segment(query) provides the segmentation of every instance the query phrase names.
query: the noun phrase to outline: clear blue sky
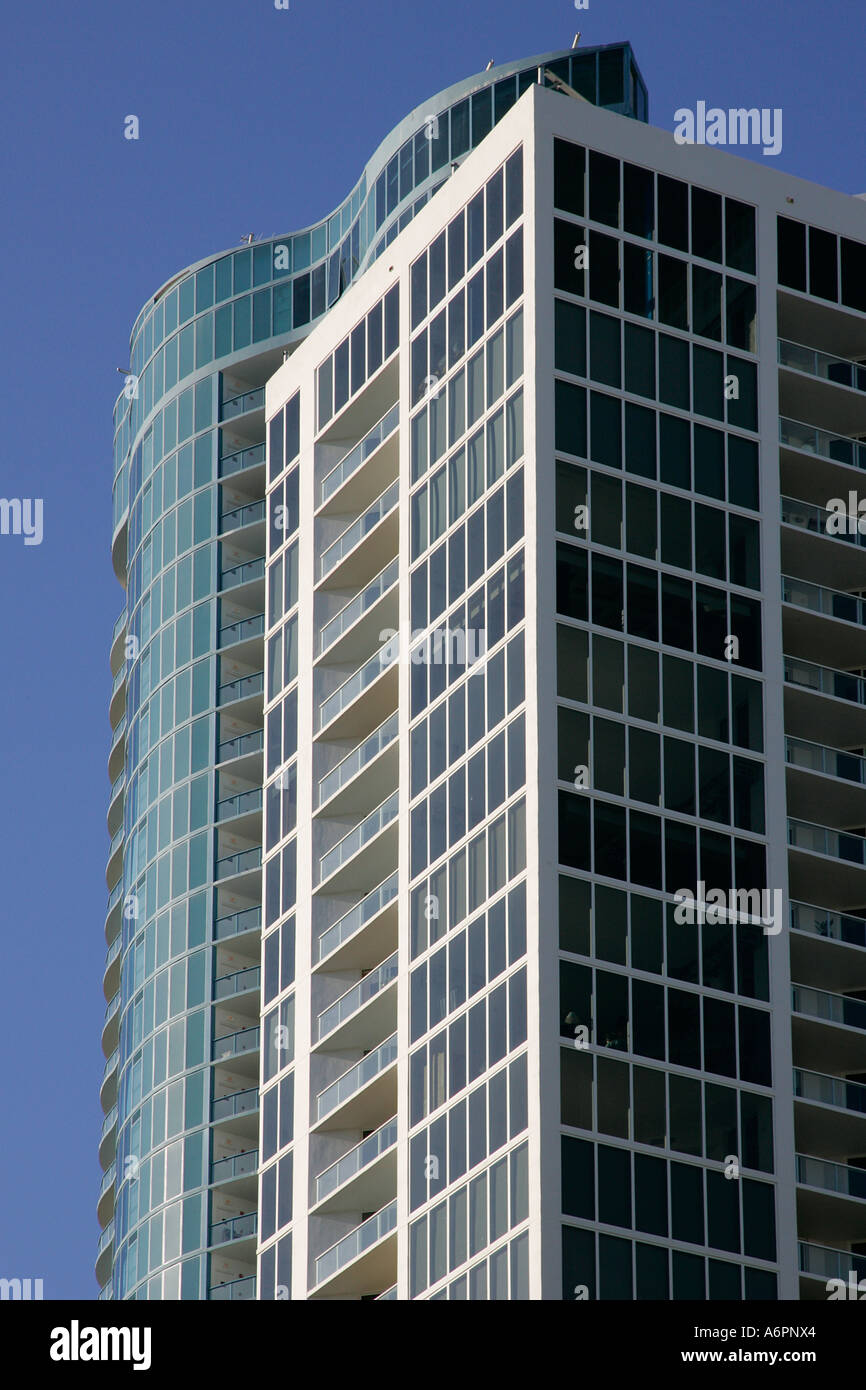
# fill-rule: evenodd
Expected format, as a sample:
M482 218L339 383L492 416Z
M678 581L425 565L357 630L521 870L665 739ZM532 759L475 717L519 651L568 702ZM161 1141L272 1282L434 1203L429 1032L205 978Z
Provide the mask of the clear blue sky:
M383 0L292 0L289 12L275 10L271 0L146 0L133 5L90 0L82 6L49 1L5 6L0 38L3 225L0 264L0 379L3 402L0 495L44 498L44 540L40 547L0 536L0 772L2 832L0 1035L4 1054L0 1143L0 1276L44 1278L46 1297L94 1298L103 996L109 671L107 646L122 597L110 566L112 406L128 351L128 332L143 301L182 266L236 243L246 232L268 235L297 229L327 213L348 193L378 142L415 104L486 65L569 46L577 28L585 45L629 39L650 90L650 122L672 130L675 108L708 105L783 108L784 146L775 166L849 193L864 192L863 0L729 0L723 5L665 0L594 0L580 12L567 0L438 0L435 5ZM122 138L127 114L140 117L140 141Z

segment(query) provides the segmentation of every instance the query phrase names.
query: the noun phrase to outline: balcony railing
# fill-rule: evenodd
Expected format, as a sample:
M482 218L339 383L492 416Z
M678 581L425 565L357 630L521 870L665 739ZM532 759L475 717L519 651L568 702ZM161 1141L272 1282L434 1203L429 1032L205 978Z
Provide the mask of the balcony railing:
M367 460L370 456L393 432L399 424L399 401L391 408L357 445L355 445L325 477L321 484L320 499L323 504L339 489L349 476Z
M116 1174L116 1165L113 1161L103 1175L100 1185L99 1192L99 1199L114 1185Z
M105 1117L101 1132L101 1142L108 1135L117 1122L117 1107L115 1104Z
M216 815L217 821L223 821L250 812L261 810L262 806L262 789L255 789L217 802Z
M851 1166L797 1154L797 1182L866 1201L866 1170Z
M112 943L107 952L105 963L105 972L111 966L120 954L122 947L122 936L118 935Z
M257 905L242 911L219 918L215 921L214 934L216 940L222 940L252 930L261 930L261 907Z
M124 683L127 677L127 667L125 662L121 666L112 682L111 697L113 697Z
M112 785L110 790L109 799L109 806L113 803L116 797L123 788L125 780L125 772L121 772Z
M316 1284L332 1276L396 1228L397 1220L397 1203L395 1199L380 1211L365 1221L347 1236L339 1241L316 1260Z
M801 580L782 576L782 601L819 614L862 625L866 620L866 601L854 595L830 589Z
M395 480L367 509L364 514L344 530L339 537L326 548L320 559L320 578L324 578L392 509L399 501L399 480Z
M212 1105L212 1121L236 1118L244 1114L255 1113L259 1107L259 1092L258 1087L253 1087L213 1100ZM231 1035L235 1038L247 1036L243 1034ZM258 1034L258 1029L245 1031ZM254 1049L242 1048L237 1051L248 1051ZM226 1060L221 1055L214 1060ZM237 1052L231 1052L231 1056L238 1055ZM218 1046L215 1042L214 1049Z
M318 1176L316 1180L316 1201L320 1202L397 1144L397 1120L395 1118L388 1121L377 1130L367 1137Z
M353 1065L317 1096L317 1116L320 1121L393 1063L397 1056L397 1034L395 1033L376 1048Z
M120 1006L120 991L117 991L107 1003L104 1015L104 1026L116 1014Z
M818 693L828 695L855 703L866 705L866 679L851 673L824 667L796 658L784 656L784 679L790 683Z
M219 1000L260 987L260 967L254 966L214 979L214 1000Z
M123 884L121 878L112 890L108 899L107 913L110 913L112 909L122 896L123 890Z
M219 460L218 475L220 479L232 476L246 468L255 466L264 462L266 457L266 444L261 442L223 457Z
M780 417L780 442L784 445L825 458L831 461L859 468L866 468L866 443L850 437L840 436L805 423Z
M866 1256L827 1247L798 1242L799 1262L800 1272L823 1278L837 1278L846 1281L852 1271L859 1279L866 1275Z
M319 712L319 730L323 728L340 713L381 675L396 662L398 653L395 649L388 650L389 643L348 678L341 686L322 702Z
M99 1239L97 1250L97 1258L101 1255L103 1251L113 1244L115 1227L113 1219L103 1230Z
M239 736L219 744L217 762L223 762L238 757L262 751L264 732L262 728Z
M262 671L235 680L219 686L217 694L217 704L220 706L240 699L262 694L264 689L264 675Z
M808 531L814 534L866 546L866 533L862 533L857 529L858 517L851 515L850 522L846 520L844 527L838 530L840 519L838 514L811 503L785 497L781 498L781 522Z
M318 1015L317 1025L318 1031L317 1035L319 1042L396 979L398 971L398 952L395 951L390 957L366 975Z
M218 1062L225 1061L240 1055L258 1050L260 1039L260 1031L258 1027L252 1027L214 1040L212 1044L212 1060Z
M323 882L343 864L348 861L397 817L399 809L399 791L395 791L383 802L365 817L363 821L351 830L321 858L319 868L319 883Z
M399 572L399 560L395 558L330 620L323 627L320 633L319 654L322 655L330 647L366 612L372 607L397 583Z
M866 1115L866 1085L856 1082L796 1068L794 1072L794 1093L795 1097L816 1102Z
M323 959L376 916L396 898L398 890L398 873L394 872L322 934L317 943L317 960Z
M220 410L220 421L224 422L255 409L263 409L265 401L265 387L260 387L249 390L223 401Z
M790 906L791 927L795 930L848 944L866 948L866 919L807 904L792 902Z
M318 805L320 806L338 791L364 767L373 760L399 736L399 720L396 712L386 719L373 733L354 749L324 777L318 783Z
M795 984L792 988L792 1008L795 1013L803 1014L826 1021L862 1030L866 1029L866 1002L845 996Z
M801 739L786 737L786 760L792 765L860 784L866 784L866 758L859 755L838 750Z
M213 1185L241 1177L255 1175L258 1169L259 1150L253 1150L219 1159L212 1162L210 1172L210 1180Z
M110 1074L117 1069L119 1058L119 1049L116 1048L106 1061L104 1066L102 1080L103 1085Z
M839 358L818 350L781 339L778 342L778 360L780 365L792 368L835 384L866 392L866 366L854 361Z
M220 519L219 528L221 533L231 532L256 522L263 521L265 517L265 503L263 499L222 513Z
M796 820L788 819L788 844L796 848L828 856L858 865L866 865L866 838L830 828Z
M222 571L220 582L220 591L229 590L250 581L264 578L265 570L265 557L260 557Z
M113 645L119 634L126 624L127 620L127 610L125 607L118 616L113 627L111 641L111 645Z
M217 861L215 875L217 881L245 872L261 868L261 845L249 850L240 852Z
M218 647L222 649L235 644L239 642L264 635L264 628L265 618L263 613L239 621L220 628L218 636Z
M126 714L124 713L119 722L112 731L112 739L110 751L113 753L114 749L121 741L125 735L126 729Z
M240 1239L254 1237L258 1228L258 1212L251 1212L244 1215L226 1219L210 1226L209 1233L209 1244L213 1246Z
M208 1298L212 1301L244 1301L256 1299L256 1276L249 1276L218 1285L213 1286L209 1289Z

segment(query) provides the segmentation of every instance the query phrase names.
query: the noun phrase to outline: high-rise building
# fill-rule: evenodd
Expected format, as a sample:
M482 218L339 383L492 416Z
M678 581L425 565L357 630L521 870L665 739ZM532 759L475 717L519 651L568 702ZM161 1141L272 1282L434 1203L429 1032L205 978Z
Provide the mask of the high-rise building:
M866 204L647 126L647 93L627 44L496 67L422 105L382 144L344 207L314 229L200 262L159 290L132 330L132 385L117 407L114 561L128 600L114 632L105 1101L98 1277L105 1298L825 1299L829 1280L866 1273L866 617L856 471L866 464Z

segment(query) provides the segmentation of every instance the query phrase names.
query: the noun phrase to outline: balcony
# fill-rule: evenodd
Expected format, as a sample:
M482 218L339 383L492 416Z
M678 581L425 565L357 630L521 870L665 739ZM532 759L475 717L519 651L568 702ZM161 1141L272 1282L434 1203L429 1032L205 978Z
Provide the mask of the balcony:
M260 1099L258 1085L234 1093L213 1099L211 1103L211 1122L215 1125L226 1124L233 1134L254 1142L258 1140L258 1131ZM255 1063L255 1073L257 1076L258 1055L254 1055L249 1059ZM226 1061L225 1057L218 1057L216 1061Z
M124 834L122 824L111 839L106 869L106 882L109 890L114 888L122 875L123 846Z
M258 500L233 509L223 511L220 517L219 526L219 535L224 536L265 520L265 500Z
M261 845L248 850L239 852L216 861L215 877L218 882L228 878L257 871L261 866Z
M866 679L848 671L821 666L785 654L784 663L786 727L793 732L808 731L811 736L826 743L862 745L866 742L866 721L863 716L866 705Z
M263 749L264 730L261 728L219 743L217 757L217 762L221 764L238 758L261 753Z
M320 558L320 580L324 579L352 553L360 543L378 527L380 522L393 513L395 523L388 533L379 537L377 550L387 553L397 545L397 519L396 510L399 500L399 480L389 485L361 516L354 521L332 542L324 550ZM355 574L351 566L345 565L341 570L340 581L349 585L354 581Z
M349 1068L332 1083L318 1094L316 1109L318 1127L331 1129L374 1128L396 1112L396 1081L397 1035L394 1034Z
M807 1070L797 1066L794 1070L795 1125L797 1151L832 1160L842 1155L866 1154L866 1086L857 1081Z
M107 1004L105 1012L102 1037L102 1045L104 1054L108 1059L118 1045L120 1005L121 1001L119 990Z
M821 1289L802 1287L805 1281L801 1278L801 1298L810 1299L826 1298L826 1282L833 1278L847 1284L852 1273L856 1282L866 1277L866 1255L857 1255L848 1251L800 1242L798 1244L798 1261L800 1274L808 1279L821 1280Z
M396 944L397 927L396 904L398 889L398 873L394 872L333 924L323 932L316 943L315 966L319 967L326 962L328 969L361 968L364 961ZM364 929L371 923L375 924L369 933Z
M265 572L265 559L263 556L223 570L220 577L219 589L221 593L234 589L253 581L264 580Z
M245 470L264 464L266 457L266 442L261 442L224 456L220 458L218 468L218 478L223 480Z
M261 613L230 624L220 628L218 635L218 647L221 651L226 648L235 646L242 642L260 638L264 636L265 615Z
M230 1281L210 1287L208 1293L208 1300L213 1301L254 1301L256 1297L256 1276L252 1275Z
M216 820L220 822L235 819L240 816L261 811L262 807L262 792L259 788L218 801L216 809Z
M399 575L399 561L395 558L336 614L324 624L320 632L319 643L319 657L331 650L333 659L339 659L332 649L358 623L359 628L351 634L354 642L341 644L340 653L344 660L352 659L357 660L376 638L376 627L393 627L393 622L384 621L388 615L397 620L396 604L392 604L393 614L382 614L380 623L369 622L361 624L360 620L392 591L396 588Z
M347 481L380 447L396 430L399 424L399 401L389 409L386 413L358 444L353 447L323 479L320 488L320 504L324 505L341 489Z
M103 1231L98 1242L95 1270L96 1278L100 1285L104 1284L111 1274L114 1234L114 1221L112 1220Z
M376 760L385 749L395 744L399 734L399 719L396 712L391 715L371 734L345 757L319 781L317 792L317 804L320 809L358 775L366 767ZM394 764L392 772L396 772L396 758Z
M217 693L217 703L219 707L241 700L263 695L264 685L264 671L259 672L219 685Z
M210 1182L213 1186L225 1186L227 1190L238 1195L245 1195L253 1201L257 1200L259 1149L252 1150L215 1160L211 1163Z
M256 966L216 978L214 982L214 1000L216 1001L231 997L260 988L260 967Z
M219 422L223 423L255 410L264 410L265 402L265 387L259 387L241 393L223 401L220 408Z
M387 643L321 702L319 710L318 734L327 728L329 737L335 739L354 736L363 737L368 731L377 705L382 715L390 713L396 702L396 691L397 652ZM389 677L374 691L373 686L384 676ZM366 694L368 699L359 699Z
M228 1061L250 1053L258 1052L260 1044L260 1029L256 1026L212 1040L212 1061L219 1063ZM249 1097L249 1091L236 1094ZM236 1099L238 1097L229 1097L225 1100ZM225 1118L224 1114L220 1113L219 1118ZM241 1113L233 1109L232 1114ZM223 1103L214 1101L214 1105Z
M382 844L376 843L380 835L397 819L399 811L399 792L395 791L322 856L319 865L319 886L328 885L329 891L347 891L351 880L357 885L370 873L377 879L393 863L396 847L395 836L389 836ZM368 851L360 863L351 862L368 847ZM342 869L346 872L337 878Z
M329 1038L331 1047L338 1049L364 1047L396 1027L396 991L389 991L389 986L396 982L398 971L398 954L396 950L390 957L365 975L318 1015L317 1024L317 1043ZM367 1007L374 998L376 1007Z
M104 970L103 989L107 1001L117 993L120 983L120 968L119 964L122 946L122 935L118 934L107 951Z
M113 1215L114 1209L115 1184L116 1178L116 1166L113 1161L103 1175L100 1186L97 1203L97 1218L101 1226L105 1227Z
M839 357L799 344L780 339L778 343L778 360L780 365L816 377L834 384L866 393L866 367L863 363Z
M116 1105L105 1118L102 1128L98 1152L99 1164L106 1169L114 1160L116 1151L116 1134L118 1114Z
M780 408L783 415L793 410L819 425L828 425L846 435L860 435L866 427L866 368L861 362L840 357L808 346L782 339L778 345Z
M121 879L109 895L106 914L105 931L106 942L110 946L118 939L121 929L121 901L123 894L123 884Z
M216 920L214 930L214 939L220 941L249 932L261 930L261 907L257 905L239 912L221 917Z
M220 1246L230 1242L245 1241L253 1241L257 1233L258 1227L258 1212L251 1212L244 1215L230 1218L212 1224L209 1229L209 1246Z
M780 445L821 458L833 463L860 469L866 468L866 442L850 436L839 435L803 422L781 417L779 422L780 428Z
M105 1062L100 1089L100 1102L104 1112L109 1111L115 1104L117 1097L117 1073L119 1062L119 1052L117 1048Z
M788 782L788 811L796 819L806 815L819 821L835 820L854 825L863 817L866 806L862 789L866 786L866 759L858 755L803 739L786 737L786 760L789 771Z
M387 1122L322 1172L316 1179L315 1203L318 1214L343 1209L376 1209L389 1200L395 1190L397 1173L396 1154L397 1122L396 1117Z
M316 1297L326 1283L328 1297L340 1294L377 1294L392 1283L396 1274L396 1242L397 1204L395 1199L316 1259L316 1284L312 1296Z
M842 1244L849 1241L859 1243L866 1240L866 1170L855 1166L797 1154L796 1159L796 1180L800 1189L797 1194L798 1216L798 1232L807 1240Z
M124 714L117 726L113 728L108 763L108 776L113 783L122 772L124 765L126 726L126 715Z
M109 795L109 803L107 817L107 826L109 834L113 836L122 825L124 804L125 782L125 775L122 771L112 784Z
M798 902L790 905L792 929L813 935L825 940L831 940L866 949L866 919Z
M797 575L800 579L821 585L830 574L840 591L862 588L866 573L866 534L858 529L859 517L847 513L840 519L839 514L815 503L783 497L781 501L781 560L783 572Z
M866 896L866 883L861 872L866 865L866 839L864 835L788 818L789 878L791 896L799 900L808 892L830 902L836 901L859 902Z

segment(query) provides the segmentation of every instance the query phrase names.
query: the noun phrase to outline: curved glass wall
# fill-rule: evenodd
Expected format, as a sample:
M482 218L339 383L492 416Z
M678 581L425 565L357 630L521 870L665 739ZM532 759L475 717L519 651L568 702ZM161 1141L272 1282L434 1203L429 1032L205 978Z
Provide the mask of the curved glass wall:
M248 1187L248 1160L258 1144L259 957L261 921L261 839L264 508L264 411L260 387L280 362L282 348L298 343L442 184L456 162L476 146L543 69L591 101L645 121L647 94L627 44L511 63L452 87L413 112L380 146L352 193L332 215L307 230L208 258L169 281L141 312L131 333L130 377L115 406L113 551L128 603L112 637L111 831L116 832L122 803L122 863L112 842L105 987L113 999L102 1034L107 1057L117 1049L116 1085L102 1086L109 1113L99 1149L104 1168L115 1172L113 1206L103 1191L99 1212L106 1230L113 1219L113 1250L101 1296L111 1298L255 1297L255 1221Z

